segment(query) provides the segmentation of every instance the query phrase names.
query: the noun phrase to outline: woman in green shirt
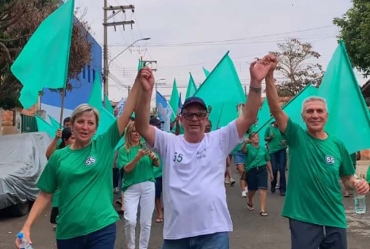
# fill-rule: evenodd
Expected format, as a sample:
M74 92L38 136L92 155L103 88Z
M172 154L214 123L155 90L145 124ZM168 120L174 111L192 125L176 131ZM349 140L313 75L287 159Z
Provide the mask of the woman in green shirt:
M140 231L139 248L144 249L148 248L151 228L151 224L155 203L155 181L153 169L153 166L159 167L159 159L154 153L146 148L141 142L141 137L137 132L135 128L135 123L133 120L127 127L125 138L125 144L119 149L118 162L118 167L123 168L125 173L122 186L122 190L124 193L124 202L125 210L124 214L125 224L125 231L127 244L127 248L132 249L137 248L135 245L135 231L137 220L137 211L140 203Z
M99 123L99 111L87 104L82 104L76 107L71 116L71 128L76 140L69 146L54 152L44 169L37 184L40 191L21 231L28 242L32 243L30 239L30 229L38 217L51 202L53 195L58 188L60 191L56 235L58 249L114 249L116 234L116 221L120 220L113 204L112 183L112 163L114 155L114 150L123 134L130 117L136 105L142 82L154 81L150 69L142 68L139 72L125 105L122 115L110 125L106 132L95 137ZM16 238L15 245L20 248L20 241Z
M270 161L270 156L268 152L264 146L259 146L259 137L258 133L251 133L249 137L242 145L242 150L246 155L245 172L246 170L246 179L248 186L248 190L247 206L250 211L254 210L253 205L253 198L257 190L261 191L260 192L261 211L260 214L262 216L267 216L266 207L266 198L268 186L268 177L270 174L270 181L274 180L273 179L272 169Z

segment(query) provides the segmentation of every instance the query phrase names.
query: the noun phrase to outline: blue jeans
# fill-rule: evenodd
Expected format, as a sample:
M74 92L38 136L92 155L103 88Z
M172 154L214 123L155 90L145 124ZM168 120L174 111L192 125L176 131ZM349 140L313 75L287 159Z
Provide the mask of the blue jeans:
M115 223L96 231L91 233L87 235L63 240L57 240L57 248L60 249L114 249L114 247L116 236L116 225Z
M162 249L229 249L229 233L227 232L220 232L213 234L196 236L196 237L187 238L175 240L164 240L163 244Z
M286 189L286 170L287 156L286 149L282 149L280 150L270 154L271 160L272 168L274 179L271 184L272 192L275 188L277 183L277 175L278 171L280 175L279 184L279 189L281 193L285 193Z

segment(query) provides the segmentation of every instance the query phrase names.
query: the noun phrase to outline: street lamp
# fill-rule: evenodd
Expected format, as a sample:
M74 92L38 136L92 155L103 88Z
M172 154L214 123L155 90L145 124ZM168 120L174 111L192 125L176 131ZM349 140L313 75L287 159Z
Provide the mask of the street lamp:
M113 60L114 60L128 49L138 42L141 41L146 41L152 39L149 37L145 38L142 38L135 41L129 45L123 50L113 58L110 60L108 66L110 65Z

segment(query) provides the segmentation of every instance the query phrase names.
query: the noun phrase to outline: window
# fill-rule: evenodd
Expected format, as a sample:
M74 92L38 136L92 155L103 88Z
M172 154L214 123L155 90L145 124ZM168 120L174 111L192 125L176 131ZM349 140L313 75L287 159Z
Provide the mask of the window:
M87 71L88 75L88 81L90 84L91 80L90 71L90 66L88 66L88 73Z
M95 70L93 68L92 72L93 74L93 81L95 81Z
M86 77L86 67L84 67L83 70L83 79L87 78Z

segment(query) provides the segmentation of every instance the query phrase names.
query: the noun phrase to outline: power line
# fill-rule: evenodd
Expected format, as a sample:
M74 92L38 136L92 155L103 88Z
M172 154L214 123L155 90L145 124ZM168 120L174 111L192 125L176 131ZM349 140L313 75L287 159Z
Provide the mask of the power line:
M223 43L238 42L247 40L263 38L281 35L282 35L305 32L310 31L336 27L331 25L332 26L325 26L307 29L299 30L294 31L277 33L258 36L247 37L231 39L218 40L202 41L186 42L170 43L166 43L150 44L149 46L153 47L162 46L179 46L200 45L208 45L212 44ZM112 44L109 46L123 46L123 44Z

